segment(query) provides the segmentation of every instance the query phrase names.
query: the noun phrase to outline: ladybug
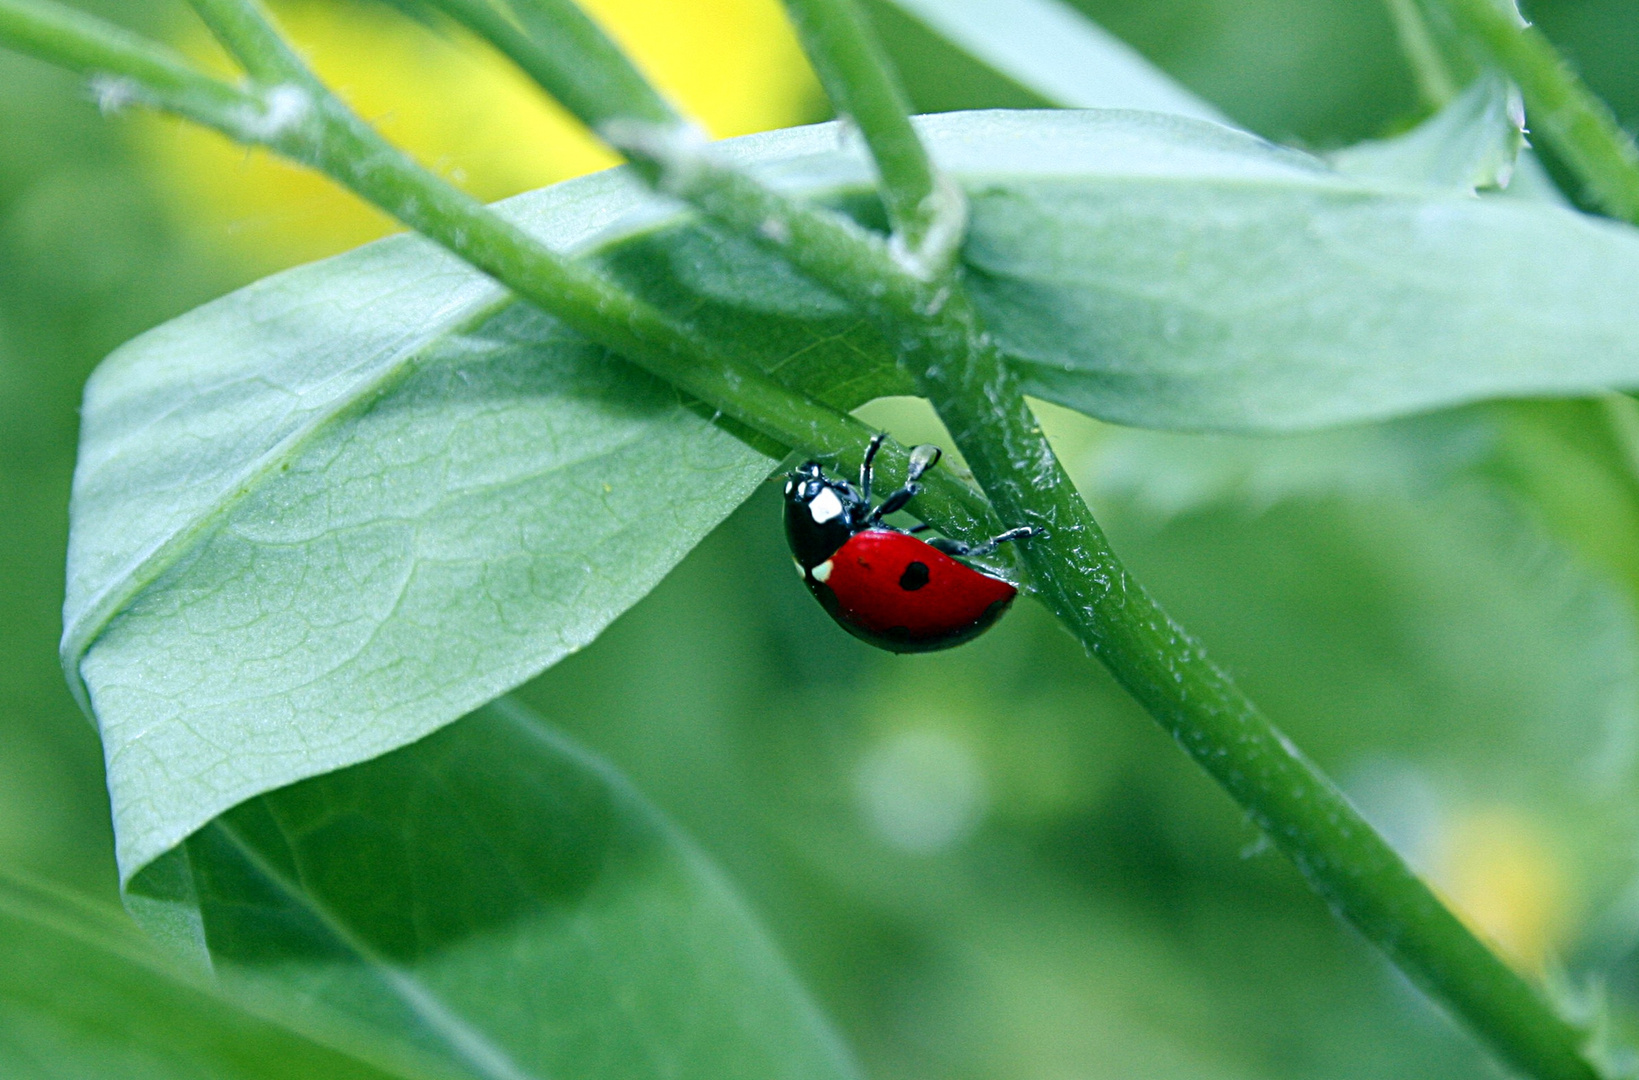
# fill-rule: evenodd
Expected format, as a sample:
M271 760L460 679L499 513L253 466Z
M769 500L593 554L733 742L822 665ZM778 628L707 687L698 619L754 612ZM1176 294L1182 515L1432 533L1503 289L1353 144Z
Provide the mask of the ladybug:
M927 444L913 449L905 483L874 508L870 505L874 459L884 439L879 434L867 449L857 489L845 480L827 478L818 462L809 461L787 476L784 518L788 542L802 579L827 612L848 632L874 645L898 653L927 652L954 646L975 638L998 620L1018 594L1014 584L959 561L955 557L987 555L1001 543L1028 537L1038 531L1030 527L1014 528L977 547L943 537L925 541L912 534L928 529L924 524L906 532L883 523L882 518L905 507L920 491L918 480L941 456L938 448Z

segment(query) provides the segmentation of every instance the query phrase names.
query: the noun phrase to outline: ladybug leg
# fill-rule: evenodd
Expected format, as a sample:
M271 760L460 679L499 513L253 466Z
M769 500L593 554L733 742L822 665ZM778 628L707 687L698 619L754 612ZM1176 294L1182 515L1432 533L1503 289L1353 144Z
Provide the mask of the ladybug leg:
M938 462L942 454L939 448L930 444L922 444L912 449L905 485L888 496L867 518L867 524L876 524L885 516L901 509L920 492L919 479Z
M1041 531L1034 527L1025 526L1009 530L977 545L969 545L961 541L948 538L940 537L928 541L929 545L942 552L956 557L983 556L992 553L1003 543L1025 539L1037 534Z
M916 484L910 484L890 494L876 509L872 511L867 520L868 524L876 524L885 516L901 509L920 491L920 486Z
M859 493L862 502L868 505L870 500L874 475L874 460L886 437L883 433L879 433L872 438L865 453L860 473Z

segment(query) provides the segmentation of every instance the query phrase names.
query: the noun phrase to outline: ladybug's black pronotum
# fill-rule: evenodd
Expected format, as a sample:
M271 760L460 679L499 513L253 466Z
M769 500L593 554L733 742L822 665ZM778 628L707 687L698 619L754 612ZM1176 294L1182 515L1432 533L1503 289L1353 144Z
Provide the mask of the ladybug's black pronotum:
M1028 527L1012 529L975 548L944 537L925 542L912 534L928 528L923 525L907 532L882 523L883 517L905 507L920 491L918 479L939 460L939 448L923 444L912 451L905 484L873 508L870 504L874 459L883 439L878 435L867 449L857 489L845 480L827 478L818 462L808 462L790 474L785 487L785 528L790 547L805 584L837 622L855 636L887 650L902 653L934 651L967 642L995 623L1017 595L1014 584L958 561L957 557L989 554L999 543L1028 537L1036 531Z

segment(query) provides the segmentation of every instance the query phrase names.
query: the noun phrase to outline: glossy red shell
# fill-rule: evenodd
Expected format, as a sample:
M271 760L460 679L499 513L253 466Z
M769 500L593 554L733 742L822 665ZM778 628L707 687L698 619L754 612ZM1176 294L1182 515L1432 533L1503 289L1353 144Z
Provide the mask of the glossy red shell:
M872 528L852 535L823 565L816 567L805 579L829 612L848 630L873 643L897 652L929 651L959 644L979 634L997 620L1017 594L1014 585L971 568L907 533Z

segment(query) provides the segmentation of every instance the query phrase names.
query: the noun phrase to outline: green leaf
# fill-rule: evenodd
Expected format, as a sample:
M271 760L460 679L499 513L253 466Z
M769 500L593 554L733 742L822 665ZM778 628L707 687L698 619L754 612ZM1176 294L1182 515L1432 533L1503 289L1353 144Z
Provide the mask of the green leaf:
M1571 210L1574 206L1559 188L1539 158L1531 148L1527 147L1520 152L1512 179L1502 194L1524 200L1545 202Z
M169 443L176 451L97 476L93 482L133 485L126 499L81 486L77 559L120 558L132 569L110 580L122 605L80 665L101 725L116 811L119 854L127 874L234 804L276 786L394 749L464 714L581 647L638 598L768 474L770 460L685 407L670 389L560 331L525 307L514 307L461 333L450 334L389 369L390 388L361 380L326 402L336 411L287 435L270 424L252 433L270 443L254 458L229 424L191 444L188 437L245 403L240 387L205 387L136 438L137 447ZM251 393L300 402L311 386L285 388L273 364ZM119 413L106 378L88 396L100 419ZM282 319L239 325L278 342ZM211 341L209 325L199 341L231 350L232 333ZM111 543L86 555L88 535Z
M972 193L973 229L965 254L979 302L995 337L1014 356L1031 394L1106 419L1138 426L1275 433L1368 420L1503 396L1572 396L1639 384L1639 315L1624 298L1639 279L1639 232L1536 202L1426 193L1341 176L1303 155L1185 119L1087 112L992 119L1038 150L1043 171L1029 178L1002 176L1003 136L988 144L992 172L984 179L973 134L946 152ZM1095 163L1079 153L1101 143L1105 157ZM1046 171L1047 146L1059 175Z
M1493 449L1497 439L1495 425L1467 410L1455 410L1414 418L1276 438L1186 436L1162 432L1123 431L1101 438L1088 458L1097 470L1087 481L1107 497L1117 497L1146 516L1159 521L1231 507L1255 515L1292 501L1345 497L1363 499L1430 495L1444 490L1466 471L1475 469Z
M105 748L123 880L228 807L262 792L401 747L501 694L583 646L644 593L765 477L774 462L648 376L595 348L424 241L399 237L261 282L161 327L119 349L89 381L73 508L63 658L97 717ZM656 264L635 260L647 291L695 324L739 335L729 346L751 350L775 368L800 354L791 382L847 406L901 386L898 370L856 339L864 320L824 295L799 302L800 319L765 312L758 286L783 303L802 284L777 266L736 292L731 308L678 289L666 276L670 258L715 274L709 235L681 235ZM585 246L624 216L639 247L657 203L631 174L616 171L562 185L512 204L511 211L554 244ZM720 248L768 263L754 248Z
M378 1080L413 1074L378 1069L242 1010L167 962L122 914L0 874L0 1071L10 1080L64 1080L68 1078L140 1080Z
M912 96L927 112L1013 103L1064 108L1122 108L1168 113L1222 122L1225 115L1172 79L1129 46L1060 0L876 0L873 6L891 54L907 75ZM991 100L959 100L976 81L985 87ZM946 53L937 66L927 64L929 51Z
M442 1075L488 1080L846 1080L855 1070L743 906L699 852L616 775L511 702L502 700L408 748L247 801L206 827L140 877L132 887L141 907L167 906L195 925L223 984L321 1041L424 1063Z
M1362 177L1471 192L1484 188L1508 188L1519 156L1525 146L1523 105L1517 88L1502 75L1488 70L1437 114L1409 132L1395 138L1361 143L1329 155L1330 162L1341 172Z
M422 242L403 237L270 279L155 330L116 352L88 385L74 504L63 661L83 686L103 734L122 871L126 878L223 811L262 792L381 754L433 731L588 643L754 488L772 462L651 381L535 313L507 308L499 289ZM1065 112L953 114L922 121L935 153L971 194L974 228L965 252L977 300L1034 394L1098 416L1144 426L1279 431L1384 417L1501 395L1571 395L1639 383L1639 233L1548 205L1414 190L1342 176L1315 159L1212 124L1154 113ZM615 171L517 198L505 210L555 243L597 257L631 286L802 387L844 407L906 388L884 340L845 304L747 243L722 237ZM824 124L724 144L775 184L869 212L870 173L862 155Z

